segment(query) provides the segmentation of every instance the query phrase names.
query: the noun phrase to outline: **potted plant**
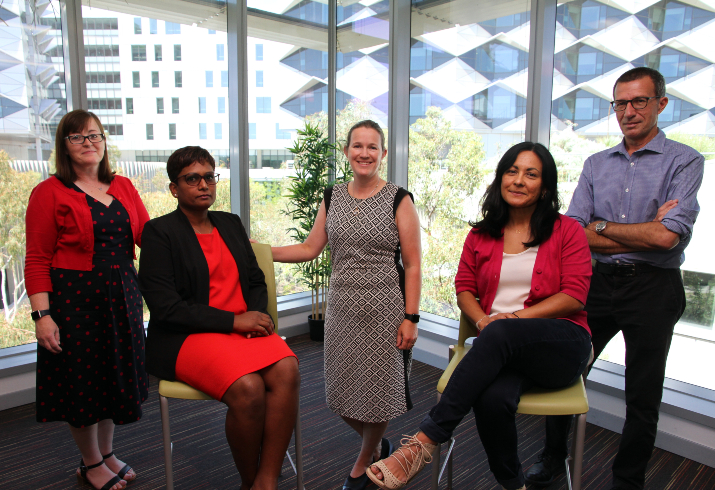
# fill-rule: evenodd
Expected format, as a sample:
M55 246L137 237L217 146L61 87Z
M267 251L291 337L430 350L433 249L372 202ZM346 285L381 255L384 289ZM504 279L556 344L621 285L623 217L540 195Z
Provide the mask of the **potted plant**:
M295 176L290 177L291 182L288 189L289 207L285 213L293 219L295 226L289 229L292 238L299 242L305 242L315 222L325 189L334 184L348 181L353 174L347 162L336 168L334 155L341 150L338 145L330 144L329 140L316 126L306 123L305 128L298 131L298 139L293 147L287 149L294 155ZM308 262L297 264L301 274L301 282L311 290L311 314L308 318L310 329L310 339L322 342L324 335L324 328L326 295L331 271L330 249L328 247L315 259Z

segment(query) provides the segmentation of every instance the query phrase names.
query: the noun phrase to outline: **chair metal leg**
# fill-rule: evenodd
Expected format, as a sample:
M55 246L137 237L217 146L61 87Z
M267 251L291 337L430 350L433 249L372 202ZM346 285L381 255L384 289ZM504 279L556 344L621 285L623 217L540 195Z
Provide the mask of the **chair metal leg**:
M453 475L453 455L452 450L456 441L452 437L450 444L447 456L447 489L450 490L452 489Z
M300 406L298 406L298 411L296 416L295 433L296 470L297 484L297 490L304 490L303 481L304 476L303 473L303 465L302 442L302 437L300 417Z
M166 490L174 490L173 481L172 447L170 428L168 400L165 396L160 396L160 407L162 426L162 430L164 451L166 486Z
M581 482L583 465L583 461L585 438L586 422L587 414L584 413L576 416L576 426L574 432L572 451L573 457L573 471L572 478L569 482L569 488L572 490L581 490Z
M433 454L432 467L432 479L431 490L438 490L439 486L440 470L441 444L437 443Z

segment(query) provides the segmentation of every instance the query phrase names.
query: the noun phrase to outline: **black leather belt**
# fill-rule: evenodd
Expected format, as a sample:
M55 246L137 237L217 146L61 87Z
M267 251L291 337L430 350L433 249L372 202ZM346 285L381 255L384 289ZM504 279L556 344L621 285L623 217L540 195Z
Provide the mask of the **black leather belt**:
M641 263L620 264L604 263L596 261L594 268L597 272L608 275L629 277L660 270L662 269L649 264Z

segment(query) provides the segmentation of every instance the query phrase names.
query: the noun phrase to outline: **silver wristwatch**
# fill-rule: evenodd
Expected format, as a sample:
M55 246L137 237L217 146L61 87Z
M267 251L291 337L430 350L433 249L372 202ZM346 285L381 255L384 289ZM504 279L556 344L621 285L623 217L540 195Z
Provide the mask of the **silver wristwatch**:
M595 229L596 233L600 235L605 229L608 223L608 222L604 220L605 221L600 221L597 225L596 223Z

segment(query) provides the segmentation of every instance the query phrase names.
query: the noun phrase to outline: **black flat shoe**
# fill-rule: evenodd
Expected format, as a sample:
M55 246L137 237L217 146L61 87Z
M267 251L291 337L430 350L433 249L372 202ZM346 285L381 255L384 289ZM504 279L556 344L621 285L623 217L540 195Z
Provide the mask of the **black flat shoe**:
M555 457L549 453L545 452L539 456L537 460L524 474L526 481L537 487L545 487L550 485L561 473L565 472L565 458L561 458Z
M381 445L381 449L380 460L383 460L390 456L394 451L394 447L392 443L386 438L382 438Z
M127 464L125 464L121 470L117 473L117 476L121 479L123 479L128 483L135 480L136 478L136 471L134 478L128 479L124 478L127 473L133 469ZM103 459L105 460L113 456L115 454L111 451L108 455L103 455Z
M371 482L366 473L365 472L362 476L355 478L348 476L348 477L343 485L342 490L364 490Z
M87 484L88 484L94 488L97 488L87 479L87 471L91 469L96 468L104 464L103 460L96 464L88 466L85 465L81 458L77 475L79 479L80 477ZM114 477L104 484L101 488L96 490L109 490L116 484L122 481L120 477L115 475Z

